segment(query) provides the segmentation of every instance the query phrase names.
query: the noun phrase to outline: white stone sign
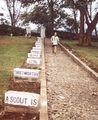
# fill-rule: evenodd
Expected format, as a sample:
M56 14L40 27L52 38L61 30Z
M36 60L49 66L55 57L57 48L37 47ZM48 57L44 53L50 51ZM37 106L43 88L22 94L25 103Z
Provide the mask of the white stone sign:
M41 48L43 47L39 44L35 45L36 48Z
M40 59L32 58L27 58L27 62L26 60L27 64L41 65L40 64Z
M32 53L28 53L28 58L40 58L41 56L41 54Z
M36 44L41 45L42 45L42 42L38 41L36 41L35 44L38 45Z
M43 40L39 39L35 42L42 43L42 41Z
M38 47L34 47L31 49L36 50L40 50L42 49Z
M12 91L7 91L5 94L5 96L4 103L7 104L20 106L35 107L35 108L39 107L40 99L40 95L38 94L26 92Z
M41 50L41 47L34 45L36 46L32 47L32 49L37 50Z
M15 68L13 71L14 78L15 77L27 78L31 78L38 79L40 75L40 70L35 69L31 69L19 68Z
M41 41L41 37L37 37L37 41Z
M34 44L37 45L42 45L42 43L38 41Z
M35 50L31 49L31 53L34 54L41 54L41 50Z

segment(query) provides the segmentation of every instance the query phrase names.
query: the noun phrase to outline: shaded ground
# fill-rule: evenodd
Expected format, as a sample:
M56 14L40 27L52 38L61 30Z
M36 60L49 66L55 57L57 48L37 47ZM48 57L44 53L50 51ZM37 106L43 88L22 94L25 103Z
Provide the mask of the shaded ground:
M1 120L39 120L39 116L34 114L35 115L31 114L25 113L27 114L21 113L7 113L1 118L0 119Z
M79 66L59 48L58 47L58 51L56 55L52 53L52 48L49 40L46 40L45 44L45 48L46 66L46 71L47 82L48 98L48 106L49 116L49 120L98 120L98 82L97 82L92 78L89 76L87 72L86 72Z

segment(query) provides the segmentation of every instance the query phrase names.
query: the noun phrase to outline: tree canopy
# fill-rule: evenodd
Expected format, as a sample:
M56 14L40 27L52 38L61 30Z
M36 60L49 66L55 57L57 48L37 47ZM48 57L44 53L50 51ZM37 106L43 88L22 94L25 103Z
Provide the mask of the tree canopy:
M28 13L25 12L22 16L23 19L25 19L24 23L25 22L32 21L33 23L42 24L45 26L46 26L47 29L53 31L53 30L61 27L66 27L64 26L65 22L64 24L65 19L69 16L68 13L64 13L66 12L62 9L62 5L64 4L63 2L65 1L53 0L39 0L41 1L36 1L36 5L34 6L33 10ZM25 4L26 6L31 4L32 3L30 2L35 3L35 1L32 1L28 2L23 2L24 6ZM29 4L26 4L27 3Z
M36 24L41 24L45 26L46 28L47 29L51 31L51 32L56 29L61 28L65 28L67 31L78 34L79 32L79 43L80 45L84 45L86 46L91 45L91 38L93 30L95 29L97 36L97 31L96 26L98 22L98 11L97 7L95 10L95 14L93 16L92 14L92 3L97 0L15 0L9 1L11 0L5 0L7 4L10 15L12 22L13 26L17 19L16 20L15 4L14 6L15 1L20 1L23 7L27 7L31 6L33 8L28 12L23 12L25 13L21 15L21 19L22 19L24 23L26 23L30 21ZM71 15L64 10L67 8L69 8L71 11L72 9L72 15ZM77 20L77 16L78 10L80 14L80 18L78 19Z

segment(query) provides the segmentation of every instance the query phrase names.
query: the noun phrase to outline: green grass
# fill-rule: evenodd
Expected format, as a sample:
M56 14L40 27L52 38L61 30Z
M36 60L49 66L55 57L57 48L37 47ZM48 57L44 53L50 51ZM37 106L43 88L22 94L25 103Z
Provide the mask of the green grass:
M79 57L81 60L85 62L91 67L95 70L96 70L97 73L98 71L98 42L92 42L92 46L88 47L84 47L76 45L78 44L78 41L69 40L65 40L64 44L66 44L71 48L73 49L75 55Z
M25 59L26 61L27 55L27 54L30 49L33 45L35 41L35 39L33 38L28 39L24 37L16 37L4 36L0 36L0 95L2 96L7 89L8 89L9 79L11 75L14 68L16 67L20 67L24 61Z

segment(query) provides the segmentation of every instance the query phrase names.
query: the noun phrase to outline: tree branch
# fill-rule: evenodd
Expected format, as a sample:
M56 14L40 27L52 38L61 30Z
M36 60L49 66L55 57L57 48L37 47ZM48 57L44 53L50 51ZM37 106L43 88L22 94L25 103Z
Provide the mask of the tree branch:
M93 31L95 27L98 22L98 12L97 12L94 18L90 24L89 24L87 32L92 32Z

